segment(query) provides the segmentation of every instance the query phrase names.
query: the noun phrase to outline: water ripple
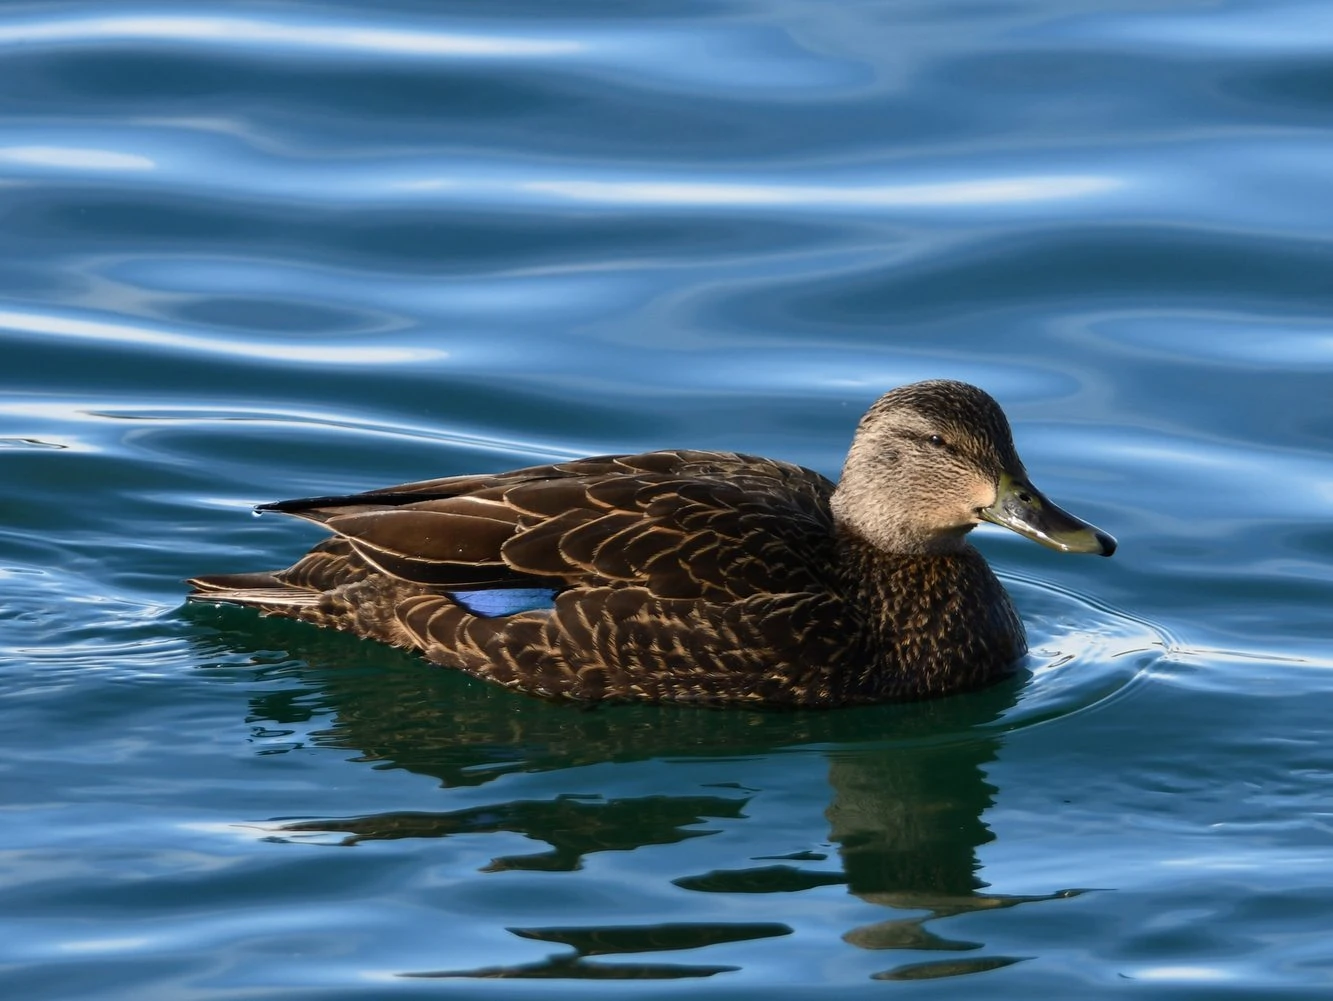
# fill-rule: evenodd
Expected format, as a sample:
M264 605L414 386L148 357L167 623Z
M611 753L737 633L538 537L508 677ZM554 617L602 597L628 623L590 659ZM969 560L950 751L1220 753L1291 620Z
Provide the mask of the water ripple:
M1329 15L1311 1L1200 3L744 0L379 1L7 3L0 16L7 85L0 94L0 456L6 486L0 535L0 692L6 700L0 957L16 996L248 994L379 997L423 972L519 977L714 976L725 992L782 997L870 988L873 980L981 975L996 997L1086 996L1139 977L1153 990L1301 991L1325 987L1333 564L1333 336ZM255 502L505 468L576 454L687 446L762 452L836 474L859 414L892 384L938 376L968 378L1000 397L1037 485L1122 539L1113 561L1066 559L995 528L975 538L1013 593L1033 642L1025 676L961 698L833 713L723 713L654 706L581 711L522 698L349 636L217 609L180 610L184 576L285 564L315 541L309 526L245 514Z
M326 23L312 18L295 23L222 16L184 16L177 14L157 14L80 17L75 16L58 19L0 22L0 46L95 45L120 41L151 41L176 45L241 48L254 55L273 48L287 54L312 51L335 59L357 54L391 58L407 57L496 58L573 56L587 52L589 44L581 39L525 36L507 33L475 34L428 31L418 26L396 30L360 22L355 24Z

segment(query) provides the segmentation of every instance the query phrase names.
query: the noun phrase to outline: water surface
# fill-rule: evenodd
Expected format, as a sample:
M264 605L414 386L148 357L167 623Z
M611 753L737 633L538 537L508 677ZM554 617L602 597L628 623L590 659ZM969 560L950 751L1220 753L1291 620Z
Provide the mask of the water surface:
M414 993L515 998L566 994L794 998L984 991L995 997L1325 998L1333 975L1329 953L1333 556L1333 325L1329 16L1315 4L813 2L569 3L103 3L9 3L0 10L0 200L0 463L0 664L7 822L0 838L0 982L12 997L377 999ZM318 537L311 527L247 514L254 503L609 451L685 446L759 451L835 475L858 416L886 388L926 376L970 379L1003 401L1033 479L1053 498L1121 539L1112 561L1065 557L989 529L977 539L1020 603L1034 649L1021 676L993 690L933 703L820 713L758 713L633 706L582 711L503 693L396 651L235 610L182 606L184 576L286 565Z

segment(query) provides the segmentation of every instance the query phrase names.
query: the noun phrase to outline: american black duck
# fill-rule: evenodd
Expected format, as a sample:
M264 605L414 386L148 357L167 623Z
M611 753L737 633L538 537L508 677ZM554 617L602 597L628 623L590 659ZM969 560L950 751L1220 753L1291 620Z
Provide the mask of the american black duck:
M838 484L804 467L745 454L682 450L586 458L497 474L453 476L340 497L319 497L260 505L322 524L334 534L285 571L197 577L190 599L242 605L417 650L429 659L514 689L549 698L589 701L645 701L828 707L938 696L988 685L1006 675L1026 650L1025 632L1006 592L966 535L980 521L991 521L1059 551L1112 555L1116 540L1053 505L1029 483L1002 410L987 393L963 382L936 380L899 387L880 398L860 421Z

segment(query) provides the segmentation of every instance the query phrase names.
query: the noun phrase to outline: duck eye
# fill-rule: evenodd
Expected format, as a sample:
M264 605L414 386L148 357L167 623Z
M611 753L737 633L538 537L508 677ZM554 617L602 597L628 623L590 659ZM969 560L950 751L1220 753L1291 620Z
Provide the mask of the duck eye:
M931 445L942 448L946 447L946 443L943 437L937 434L933 434L928 436L927 440Z

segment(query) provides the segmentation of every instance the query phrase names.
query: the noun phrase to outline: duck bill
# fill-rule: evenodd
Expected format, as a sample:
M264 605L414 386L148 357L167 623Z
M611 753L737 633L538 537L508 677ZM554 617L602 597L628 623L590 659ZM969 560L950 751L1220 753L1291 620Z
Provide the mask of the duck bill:
M1024 479L1004 474L1000 481L995 502L979 513L984 520L1006 528L1050 548L1066 553L1091 553L1109 557L1116 549L1116 540L1106 533L1059 508Z

